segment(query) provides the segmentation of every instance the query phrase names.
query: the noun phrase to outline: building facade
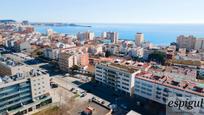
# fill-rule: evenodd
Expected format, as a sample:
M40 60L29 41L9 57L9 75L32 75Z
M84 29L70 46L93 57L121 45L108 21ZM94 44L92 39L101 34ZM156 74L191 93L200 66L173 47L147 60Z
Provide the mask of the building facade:
M39 108L47 104L52 102L52 99L49 94L50 86L49 81L50 83L49 75L40 71L41 70L31 70L30 72L22 73L16 73L18 74L12 76L8 76L0 77L0 114L12 114L10 115L17 114L26 114L29 112Z
M14 75L20 72L27 72L31 70L32 68L22 63L17 62L11 59L4 57L0 57L0 75Z
M177 39L177 44L179 48L185 48L189 50L192 49L194 49L196 41L196 37L192 36L193 35L188 36L180 35L182 36L178 36Z
M45 58L51 59L54 60L58 60L59 58L59 54L60 50L58 49L47 48L43 50L43 54Z
M77 61L78 59L77 64L77 65L82 66L88 66L89 62L89 54L87 53L79 53L77 57Z
M61 52L59 56L59 61L58 61L60 69L63 71L70 71L68 70L74 66L74 65L81 66L88 66L89 62L89 55L90 54L81 52L73 51L64 51L66 52Z
M61 52L59 56L59 61L58 62L59 66L62 71L68 71L69 69L70 68L74 66L75 65L77 65L77 55L73 52Z
M144 41L144 34L142 33L137 33L135 38L135 42L136 46L141 46Z
M118 42L119 36L118 32L106 32L107 39L110 39L113 44L117 44Z
M79 32L77 35L77 39L81 42L90 41L88 40L93 40L95 36L94 32L88 32L90 31L86 32Z
M204 49L204 39L198 38L197 40L196 38L195 47L194 49L198 50L203 49Z
M122 65L113 63L109 63L103 62L101 63L96 65L95 74L95 80L102 84L110 86L110 87L114 88L114 90L118 91L118 90L126 93L132 96L134 91L134 76L141 70L130 68L127 66Z
M135 87L134 94L159 103L164 105L167 104L169 98L180 97L187 97L192 98L190 97L196 98L196 97L200 98L204 96L203 91L203 89L204 87L199 83L192 82L187 80L183 80L178 77L177 78L173 77L165 76L160 76L148 73L149 72L141 72L135 76ZM198 111L200 111L204 112L204 108L202 108Z

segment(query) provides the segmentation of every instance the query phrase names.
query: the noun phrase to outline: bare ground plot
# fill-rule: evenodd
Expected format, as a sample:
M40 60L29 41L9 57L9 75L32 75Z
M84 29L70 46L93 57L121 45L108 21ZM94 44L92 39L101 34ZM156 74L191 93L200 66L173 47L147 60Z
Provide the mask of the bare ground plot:
M109 110L105 108L100 105L97 104L93 102L88 103L90 102L85 102L80 105L76 107L72 110L70 111L72 114L73 115L80 115L81 112L89 106L93 108L94 108L93 115L106 115L109 111Z

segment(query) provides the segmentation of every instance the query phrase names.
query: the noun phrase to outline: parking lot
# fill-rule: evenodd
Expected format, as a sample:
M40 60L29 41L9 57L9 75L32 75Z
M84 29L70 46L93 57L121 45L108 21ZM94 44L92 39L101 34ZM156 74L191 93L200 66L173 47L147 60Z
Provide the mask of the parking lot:
M78 115L84 110L88 107L90 106L90 107L94 108L93 115L104 115L110 111L110 110L98 104L89 101L93 96L93 95L89 93L86 95L82 97L78 94L73 91L72 92L69 88L61 87L61 85L60 85L56 88L51 89L51 95L53 98L53 102L59 102L59 107L61 108L62 112L73 115ZM77 89L78 91L81 89Z

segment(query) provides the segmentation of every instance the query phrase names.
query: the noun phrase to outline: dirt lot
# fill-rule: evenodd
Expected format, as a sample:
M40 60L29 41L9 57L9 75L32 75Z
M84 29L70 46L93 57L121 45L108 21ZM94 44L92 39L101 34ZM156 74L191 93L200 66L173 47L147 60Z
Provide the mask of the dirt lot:
M77 96L68 90L65 89L61 87L59 87L55 89L52 89L51 93L54 102L59 102L58 106L59 106L58 110L53 112L54 113L56 113L53 115L80 115L81 112L89 106L90 106L96 110L93 111L93 115L104 115L109 112L109 110L95 103L87 101L89 100L91 96L88 95L82 98L81 98L78 96ZM38 115L47 115L47 114L35 114ZM46 110L46 112L42 112L44 113L48 112ZM52 111L52 109L48 111ZM51 115L49 113L48 115Z
M32 115L59 115L60 113L59 111L59 107L57 106L53 106L55 107L51 107L47 109L41 111L34 114Z
M71 115L79 115L83 110L89 106L93 108L94 108L93 115L104 115L108 113L109 111L109 110L93 102L88 103L90 102L86 102L84 103L83 103L75 108L71 111L69 111L73 114Z

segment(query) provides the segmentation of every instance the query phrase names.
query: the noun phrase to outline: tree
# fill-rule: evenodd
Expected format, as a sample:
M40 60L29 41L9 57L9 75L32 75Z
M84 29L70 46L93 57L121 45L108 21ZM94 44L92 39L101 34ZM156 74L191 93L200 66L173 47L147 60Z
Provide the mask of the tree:
M105 57L108 57L112 55L110 51L108 49L105 53Z
M166 59L166 54L163 52L159 51L155 51L149 55L148 58L149 61L154 61L161 64L164 64Z

